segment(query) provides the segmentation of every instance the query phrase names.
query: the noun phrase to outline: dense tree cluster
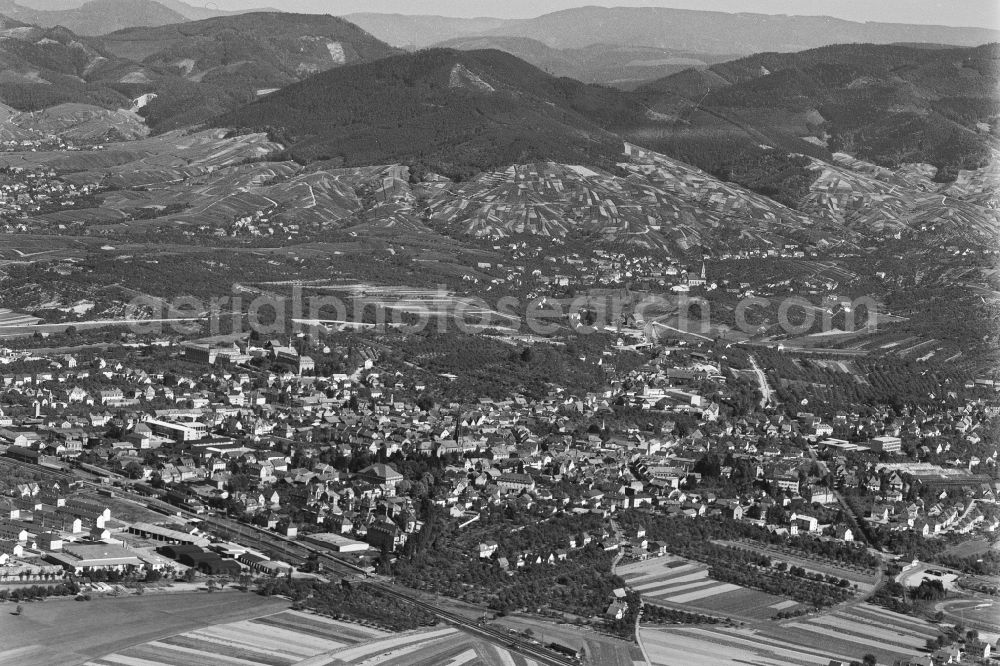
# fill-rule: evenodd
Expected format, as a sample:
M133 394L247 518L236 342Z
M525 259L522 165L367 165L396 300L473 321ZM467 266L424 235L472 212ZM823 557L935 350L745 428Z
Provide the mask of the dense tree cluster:
M1000 574L1000 553L994 548L984 553L970 556L961 556L956 554L942 553L935 560L948 567L966 572L972 575L997 578ZM994 585L992 589L996 589L998 585Z
M438 621L433 615L388 595L369 585L331 582L326 583L313 579L290 579L282 577L261 581L257 591L264 596L280 595L290 597L297 607L349 620L370 622L393 631L405 631L433 625Z
M938 601L943 599L948 595L941 580L931 580L924 578L917 587L910 587L909 592L910 598L916 601Z
M809 132L827 138L829 150L847 152L877 163L894 167L907 162L925 162L939 167L938 181L953 181L959 169L982 168L990 158L990 135L977 130L976 122L990 122L997 112L996 44L970 49L925 50L906 46L861 44L830 46L791 54L766 53L712 66L711 70L732 85L714 85L699 104L710 112L733 119L738 128L740 119L757 118L753 112L768 109L767 120L754 123L754 130L766 132L771 139L791 139ZM670 78L648 86L661 89L670 88ZM685 81L678 74L676 86L683 90ZM724 133L739 134L747 130L741 127Z
M788 572L767 569L761 566L734 566L738 561L721 561L709 569L709 576L713 579L761 590L770 594L787 597L796 601L810 604L818 608L837 604L849 599L854 595L850 589L840 585L840 579L835 579L837 583L831 583L820 574L808 574L800 568L796 572L794 567Z
M831 605L850 599L853 594L849 581L831 576L809 573L800 567L787 568L774 565L771 558L752 548L734 547L713 543L712 539L730 538L742 532L741 537L752 531L766 532L760 528L733 521L708 519L695 521L682 517L659 517L629 512L619 519L626 530L638 523L646 526L648 538L664 543L671 552L709 565L709 575L714 579L763 590L769 593L784 596L819 607ZM832 555L846 555L849 551L831 551Z
M645 528L648 539L664 543L673 552L685 554L674 548L695 552L699 549L724 548L710 542L714 540L729 540L746 539L766 544L770 547L789 551L790 555L809 558L819 558L841 566L849 566L864 569L871 569L879 566L880 560L859 543L842 543L829 540L819 540L803 536L788 536L772 532L750 523L718 517L700 519L695 521L685 517L662 516L634 511L620 512L616 519L623 529L631 531L639 527ZM751 548L744 549L728 548L738 553L746 551L744 562L757 562L763 566L770 566L769 559L761 557Z
M441 399L460 402L469 395L505 398L517 392L531 398L537 398L547 394L550 385L572 387L574 393L598 389L606 379L603 367L580 360L575 348L541 344L512 349L510 345L482 336L465 335L458 332L437 333L429 329L394 343L387 360L419 366L429 374L428 381L436 388L435 395ZM444 379L440 375L455 375L455 380Z
M606 608L611 591L625 583L610 572L613 555L594 544L585 548L568 549L569 541L585 532L592 533L601 529L601 520L595 516L560 515L545 519L540 515L508 509L485 512L480 520L461 530L436 507L430 503L424 510L424 527L404 548L402 555L390 569L398 581L414 589L430 591L482 604L502 612L520 609L561 611L586 617L601 615ZM478 543L494 540L502 546L493 558L481 560L478 556ZM566 551L566 557L549 563L547 558L560 550ZM499 557L506 557L511 575L498 564ZM518 558L526 555L523 566L517 567Z
M819 175L818 171L808 169L809 160L801 155L793 154L777 148L765 148L749 136L720 134L679 132L662 138L645 139L642 144L667 155L698 167L724 181L731 182L768 197L793 209L797 208Z
M717 624L724 621L720 618L713 616L689 612L661 606L654 604L648 603L643 606L643 621L652 623L663 624Z
M416 177L429 170L461 179L498 166L541 160L594 164L612 169L621 151L620 141L601 128L613 124L635 124L641 117L642 109L618 91L551 76L506 53L495 51L458 52L442 49L433 49L406 56L394 57L355 67L329 70L217 119L220 126L279 128L293 156L310 159L331 159L349 166L401 162L410 164Z
M943 400L958 405L959 399L941 395L941 386L953 386L959 392L969 375L963 369L935 364L918 364L912 359L888 356L852 360L858 375L825 366L807 358L770 349L759 349L758 357L776 391L777 397L787 404L802 404L802 400L808 400L807 404L823 404L824 413L855 409L862 406L888 405L901 413L906 406L939 406ZM859 376L864 378L864 382L857 381Z
M0 588L0 602L7 601L16 602L37 599L42 600L51 596L71 596L79 593L79 586L75 583L69 582L52 585L34 585L17 588Z
M871 602L902 614L910 614L914 612L914 605L905 599L906 589L903 585L890 579L878 587L870 598Z

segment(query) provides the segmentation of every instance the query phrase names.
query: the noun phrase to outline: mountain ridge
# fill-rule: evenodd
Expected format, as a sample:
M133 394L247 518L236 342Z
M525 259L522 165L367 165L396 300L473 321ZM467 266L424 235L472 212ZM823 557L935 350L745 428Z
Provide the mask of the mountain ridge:
M531 161L535 158L577 160L612 167L622 140L606 128L614 118L640 117L642 112L618 92L568 79L558 79L502 51L462 51L432 49L348 68L324 72L211 121L214 125L272 129L284 135L291 154L308 159L336 159L348 166L402 161L458 178L509 163Z
M649 107L671 122L674 137L714 131L719 137L748 135L747 126L756 128L766 143L819 156L816 151L845 151L887 167L908 162L925 162L937 167L939 181L953 178L958 169L983 167L997 141L1000 91L1000 43L971 48L927 49L892 45L831 45L792 54L764 53L666 77L638 88Z
M256 98L261 91L281 88L328 69L380 59L398 52L355 25L338 17L300 14L264 12L211 18L182 24L121 30L102 37L101 44L112 54L173 75L171 86L142 112L158 128L175 128L199 122Z
M447 40L436 44L430 48L451 48L461 50L474 50L495 49L510 53L555 76L573 78L585 83L609 85L626 90L652 80L693 67L705 68L712 64L729 60L736 56L718 56L651 47L598 44L583 48L559 49L550 47L540 41L526 37L486 36L474 36Z
M157 27L130 28L97 38L79 36L65 28L46 29L17 22L0 31L0 62L5 66L0 76L0 101L24 112L66 103L87 103L109 109L130 108L136 98L145 97L139 110L153 129L162 130L195 124L257 98L261 89L279 88L328 68L373 60L399 52L350 23L336 17L270 13L249 13Z
M342 17L352 22L393 46L410 49L426 48L443 41L455 38L480 35L487 30L503 25L508 20L490 17L474 18L460 18L432 15L385 14L372 12L346 14Z
M137 26L162 25L188 21L187 17L154 0L90 0L79 7L72 9L47 11L34 9L17 4L11 0L0 0L0 13L20 21L48 28L64 27L81 36L97 36L120 29Z
M42 27L63 26L82 36L96 36L131 27L149 27L257 12L280 12L273 8L227 11L194 6L178 0L113 0L70 0L56 3L55 8L50 1L47 7L38 7L32 2L17 2L13 0L0 0L0 13Z
M1000 39L1000 31L995 29L895 23L857 22L822 16L795 16L644 7L621 7L611 8L588 6L557 11L527 19L457 19L428 15L381 15L366 13L349 14L344 16L389 44L421 48L452 38L493 36L534 38L553 48L580 48L599 43L609 43L723 54L744 54L765 51L798 51L834 43L853 42L889 43L903 41L945 43L960 46L974 46ZM443 29L459 32L441 38ZM789 35L796 35L796 42L789 41Z

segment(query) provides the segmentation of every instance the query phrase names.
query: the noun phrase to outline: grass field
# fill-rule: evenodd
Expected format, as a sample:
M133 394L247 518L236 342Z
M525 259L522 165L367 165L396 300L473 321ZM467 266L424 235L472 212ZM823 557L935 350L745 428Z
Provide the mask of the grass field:
M286 610L272 615L223 624L213 625L143 643L86 662L86 666L199 666L210 664L249 666L321 666L345 664L377 663L392 666L469 666L502 664L506 666L536 666L536 662L449 627L438 627L393 635L376 629L301 612Z
M981 632L985 631L1000 634L1000 602L993 600L978 598L951 600L944 602L940 607L947 611L950 620L957 620L969 626L978 628Z
M795 609L799 604L784 598L732 584L719 582L708 577L708 567L703 564L670 556L629 564L618 568L618 572L626 581L631 588L641 593L646 602L693 612L703 612L750 620L769 619L779 611Z
M990 541L983 539L974 539L957 544L948 548L943 552L946 554L961 557L967 557L978 556L988 552L991 548L995 549L1000 548L1000 542L991 545Z
M796 666L827 665L832 660L859 660L866 653L876 654L880 663L892 663L902 657L921 654L926 640L939 634L938 627L914 618L900 615L869 604L861 604L832 612L777 623L762 623L754 627L696 626L644 627L641 631L642 640L652 663L670 666L683 663L698 666L753 663L769 666Z
M24 604L24 613L20 616L11 615L13 604L0 604L0 666L71 666L144 642L156 640L214 623L234 622L287 609L287 602L244 593L227 591L212 594L202 593L161 594L100 599L84 602L57 600Z

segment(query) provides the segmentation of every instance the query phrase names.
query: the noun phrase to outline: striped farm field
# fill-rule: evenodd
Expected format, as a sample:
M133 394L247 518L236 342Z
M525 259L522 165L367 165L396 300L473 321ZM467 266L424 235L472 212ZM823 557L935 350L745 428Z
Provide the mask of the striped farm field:
M40 318L15 312L7 309L0 308L0 328L13 327L21 327L34 325L41 321Z
M534 661L448 627L440 627L395 634L310 614L290 610L248 620L209 626L141 644L86 662L86 666L240 666L329 666L374 661L389 666L471 666L501 664L508 666L538 666Z
M653 558L619 567L617 571L627 582L630 587L641 594L647 602L689 611L731 616L743 619L770 619L780 610L795 609L799 604L784 598L732 584L717 581L708 577L708 567L703 564L671 556L661 558Z
M669 596L664 596L664 600L671 603L682 604L690 602L694 602L705 598L736 591L744 588L733 584L723 583L721 584L714 584L696 590L686 591L680 594L672 594Z
M772 636L806 645L823 646L832 651L850 655L862 655L869 651L877 656L880 662L892 663L901 657L917 655L921 653L928 638L936 637L941 631L937 626L913 617L901 615L867 603L840 608L815 616L809 616L775 624Z
M861 604L854 607L835 611L806 619L781 623L782 630L793 629L818 636L835 636L844 642L908 654L921 649L929 638L936 637L940 632L940 628L916 618L900 615L873 605Z
M709 629L698 627L679 626L660 628L644 628L640 629L643 644L653 666L673 666L677 664L696 666L714 666L756 664L764 666L826 666L839 656L822 651L765 639L749 630L743 629L713 627Z
M864 654L871 653L878 657L878 663L894 663L901 658L921 655L926 640L940 633L935 626L916 618L900 615L872 605L862 603L814 616L806 616L783 622L759 623L752 628L717 625L644 627L641 631L644 646L653 664L762 664L768 666L800 666L825 665L834 660L846 661L859 660ZM684 654L699 655L697 659L683 659Z
M139 664L153 666L160 664L229 664L275 666L289 666L313 657L385 637L385 632L291 610L259 618L205 627L132 647L87 663L101 666Z

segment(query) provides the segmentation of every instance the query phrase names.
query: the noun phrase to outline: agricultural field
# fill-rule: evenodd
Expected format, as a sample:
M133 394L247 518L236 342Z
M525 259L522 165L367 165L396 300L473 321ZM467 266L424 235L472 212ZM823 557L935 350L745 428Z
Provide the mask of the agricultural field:
M618 574L624 578L630 587L641 594L644 601L691 612L730 616L738 619L753 620L769 619L780 611L795 610L803 605L782 597L728 583L719 582L709 578L707 565L672 556L667 556L630 564L618 568Z
M819 177L813 182L802 206L803 211L828 220L839 222L854 230L887 235L906 228L938 231L943 237L965 241L973 237L987 239L991 233L992 211L974 196L977 186L965 181L964 186L949 187L947 193L957 196L945 196L935 191L926 174L893 172L842 154L836 154L836 165L815 161L811 168L819 172Z
M32 230L45 227L104 233L168 227L190 234L197 232L244 237L263 237L288 240L306 233L344 228L355 234L359 227L379 227L397 235L441 229L454 238L499 238L524 234L563 237L580 232L605 241L648 248L689 249L701 243L741 238L769 246L795 238L800 243L820 230L809 218L780 207L770 199L740 191L680 162L633 148L625 157L629 178L553 163L528 164L483 174L462 183L432 182L411 185L409 169L400 165L340 168L333 162L317 162L306 167L290 161L266 161L281 149L264 134L229 135L220 130L178 131L105 145L102 150L21 152L0 154L0 168L51 169L69 184L99 187L94 207L58 211L31 217Z
M765 623L751 627L696 626L642 627L640 634L651 663L669 665L680 663L698 665L746 664L752 655L752 663L774 666L807 666L815 664L825 665L836 659L847 661L859 660L863 654L871 653L879 657L879 663L892 663L899 658L922 654L927 639L939 635L938 627L911 617L900 615L872 605L863 603L831 612L775 623Z
M390 640L373 643L351 652L342 652L335 655L332 662L319 661L320 664L329 664L375 662L392 666L484 666L498 664L521 666L538 666L536 661L453 629L421 632L416 636L421 642L407 642L390 650L386 648Z
M393 634L365 626L343 622L312 614L288 610L275 614L226 624L214 625L148 642L86 662L86 666L130 666L134 664L180 666L210 664L233 664L271 666L292 666L296 664L314 666L373 662L397 666L447 664L451 666L499 663L532 666L535 662L448 627L443 627Z
M103 244L102 239L92 238L20 233L0 233L0 267L12 264L20 264L49 262L61 260L83 258L90 248L96 248Z
M37 324L41 320L36 317L15 312L4 308L0 308L0 330L11 327L15 328Z
M0 155L0 167L18 167L28 169L46 167L61 173L68 174L67 179L78 184L108 180L115 184L128 184L132 186L146 186L182 177L190 177L203 174L250 159L258 159L277 149L279 145L269 142L264 134L251 134L228 138L220 129L196 132L175 131L134 141L107 144L102 150L66 151L11 152Z
M0 105L4 118L3 125L0 129L0 140L43 140L56 134L60 139L85 145L104 143L112 136L135 139L149 135L149 129L138 114L124 110L111 110L88 104L76 103L64 103L38 111L20 112L6 105Z
M96 598L86 603L69 599L49 600L24 604L23 615L12 615L13 604L0 604L0 665L35 666L70 666L83 663L106 654L122 651L138 643L153 641L213 624L235 622L287 610L288 602L235 591L212 593L162 593L113 598Z
M436 288L421 288L394 286L383 286L361 283L346 284L309 284L310 289L322 293L329 292L346 297L358 308L372 307L414 314L419 317L430 318L446 317L464 321L471 328L488 326L474 323L486 321L490 328L496 329L513 326L516 330L521 324L520 317L491 308L482 300L462 296L440 286ZM309 323L349 323L341 320L320 319L315 321L303 320ZM356 315L354 319L348 318L352 323L358 319Z

